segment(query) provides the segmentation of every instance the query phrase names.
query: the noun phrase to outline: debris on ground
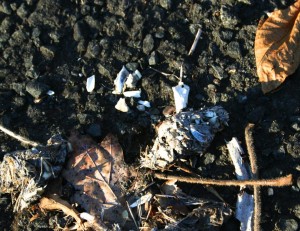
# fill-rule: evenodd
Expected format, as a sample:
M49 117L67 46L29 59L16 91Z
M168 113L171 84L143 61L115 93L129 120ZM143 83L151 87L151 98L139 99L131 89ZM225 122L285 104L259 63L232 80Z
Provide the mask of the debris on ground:
M200 110L181 112L165 119L162 123L158 125L157 132L157 136L154 142L152 149L141 157L141 166L153 169L163 169L169 164L173 163L176 159L186 158L192 155L202 155L213 139L216 132L221 131L228 122L229 120L229 114L220 106L215 106L210 108Z
M49 139L46 146L37 146L31 149L24 150L20 150L5 154L0 166L0 193L10 193L12 197L12 202L14 206L14 212L19 212L40 198L49 180L58 177L61 171L67 155L67 143L59 134Z
M282 82L290 75L294 73L300 64L300 0L297 0L295 3L286 9L280 10L276 10L267 16L268 18L259 22L255 40L255 54L256 58L257 74L262 85L262 89L265 94L272 91L279 87Z

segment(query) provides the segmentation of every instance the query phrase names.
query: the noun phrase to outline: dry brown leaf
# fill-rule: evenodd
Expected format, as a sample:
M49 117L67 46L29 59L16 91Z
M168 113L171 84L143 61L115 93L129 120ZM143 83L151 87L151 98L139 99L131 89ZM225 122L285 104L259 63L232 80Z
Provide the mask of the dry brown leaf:
M74 155L68 160L67 168L63 171L63 175L66 180L72 184L76 191L73 196L73 201L77 203L85 209L89 213L102 218L107 221L111 221L119 224L124 222L122 214L125 210L121 204L124 193L122 185L127 184L132 173L129 172L129 168L124 161L122 148L118 142L117 138L110 134L104 138L100 145L92 144L88 139L81 136L72 135L71 143L76 143Z
M262 84L262 89L265 94L276 89L286 78L288 76L294 73L298 67L300 62L300 0L298 0L288 8L283 10L277 10L271 13L267 19L259 22L255 40L255 52L257 72L259 80Z

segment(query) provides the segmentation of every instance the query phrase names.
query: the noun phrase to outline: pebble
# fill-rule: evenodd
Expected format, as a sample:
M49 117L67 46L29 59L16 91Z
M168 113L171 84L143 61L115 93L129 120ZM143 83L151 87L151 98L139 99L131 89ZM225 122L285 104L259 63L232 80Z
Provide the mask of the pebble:
M233 41L229 43L227 47L227 55L228 55L232 58L236 59L240 59L242 56L241 48L239 42L235 41Z
M93 137L100 137L102 134L101 126L97 123L92 123L94 124L89 125L87 129L87 133Z
M156 52L154 51L153 51L150 56L148 61L150 66L156 65L158 62L158 56Z
M211 164L215 161L216 157L212 154L210 153L206 153L204 156L204 164L207 165Z
M222 5L221 9L220 10L220 18L224 27L227 28L234 28L239 22L238 17L237 19L236 14L234 14L232 7L230 7L226 5Z
M273 151L273 155L276 160L283 160L285 158L286 154L286 153L285 149L283 145L281 145L278 149L278 150Z
M295 206L293 210L295 216L299 219L300 219L300 204L299 204L295 205Z
M77 41L84 40L86 32L88 27L84 21L80 21L76 22L76 23L73 28L73 37L75 41Z
M277 228L281 231L297 231L298 229L298 224L296 220L294 219L289 219L281 218L277 224L276 225Z
M53 59L55 55L55 51L56 51L54 47L52 46L42 46L41 45L40 50L42 54L47 60L51 60Z
M146 54L151 54L149 53L153 50L154 46L154 40L151 34L150 34L146 35L146 36L143 41L143 52Z
M43 83L35 81L30 81L26 86L26 91L32 96L37 99L46 94L50 88L49 87L49 86Z
M160 0L160 5L164 8L168 10L170 10L172 6L172 0Z

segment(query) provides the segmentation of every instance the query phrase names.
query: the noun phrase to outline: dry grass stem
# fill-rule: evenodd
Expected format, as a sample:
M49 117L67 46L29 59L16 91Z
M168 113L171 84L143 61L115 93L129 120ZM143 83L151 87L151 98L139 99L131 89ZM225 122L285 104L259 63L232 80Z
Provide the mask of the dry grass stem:
M9 130L1 125L0 126L0 130L6 134L20 141L25 144L27 144L34 147L41 146L39 143L32 141L29 140Z
M253 136L254 124L248 124L245 129L245 139L248 153L251 167L252 176L254 180L258 179L258 170L256 152L255 152ZM253 222L253 230L256 231L260 231L261 215L261 203L260 186L255 186L253 187L254 195L254 201Z
M193 43L188 54L188 56L191 56L193 53L197 45L201 35L201 31L202 33L201 29L198 29L198 30Z
M274 179L246 180L219 180L203 178L192 177L188 177L159 173L155 173L154 176L159 179L168 180L176 180L180 182L190 183L197 184L216 185L217 186L235 186L239 187L244 186L260 186L267 187L265 186L280 187L292 185L292 176L291 174L283 177L273 178Z

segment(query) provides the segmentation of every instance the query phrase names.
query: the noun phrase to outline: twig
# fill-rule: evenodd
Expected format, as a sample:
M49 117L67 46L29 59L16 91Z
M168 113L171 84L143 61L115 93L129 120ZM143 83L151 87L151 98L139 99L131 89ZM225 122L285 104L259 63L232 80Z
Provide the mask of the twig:
M32 141L29 140L19 135L18 135L11 131L1 125L0 126L0 130L6 134L22 142L23 143L27 144L34 147L41 146L39 143Z
M258 179L258 174L257 159L254 146L253 136L254 124L248 124L245 129L245 139L250 162L252 175L253 179ZM253 222L253 230L256 231L260 231L261 215L261 203L260 186L255 186L253 187L254 195L254 201Z
M249 180L219 180L203 178L192 177L188 177L173 175L164 174L160 173L155 173L154 176L159 179L170 180L176 180L180 182L199 184L223 186L268 186L279 187L292 185L292 176L291 174L283 177L280 177L271 179Z
M200 28L199 28L196 35L193 43L188 54L188 56L191 56L193 53L197 45L201 35L201 31L202 32Z
M129 212L132 218L137 229L138 231L139 229L139 227L134 216L130 207L128 201L126 201L126 204Z

